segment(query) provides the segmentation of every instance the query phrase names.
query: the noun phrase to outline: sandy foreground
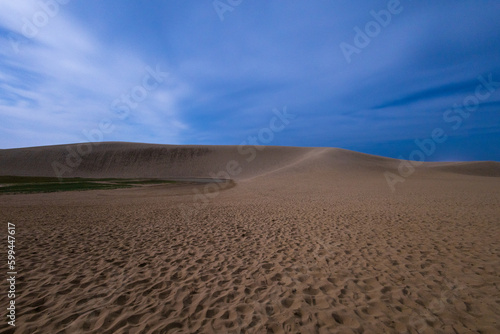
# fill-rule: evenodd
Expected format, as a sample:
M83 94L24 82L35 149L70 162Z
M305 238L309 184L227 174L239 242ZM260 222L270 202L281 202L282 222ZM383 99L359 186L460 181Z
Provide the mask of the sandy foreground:
M399 161L335 149L266 147L250 162L234 147L173 147L153 145L109 143L83 158L82 162L65 176L124 177L210 177L210 173L223 175L229 161L236 160L240 169L232 185L184 183L148 186L126 189L0 196L1 236L6 250L7 222L16 223L16 328L6 325L7 280L1 279L3 319L0 325L0 333L500 333L500 168L498 163L431 163L421 166L392 192L383 176L385 171L397 172ZM0 173L4 175L54 175L49 163L56 160L64 164L64 147L0 150Z

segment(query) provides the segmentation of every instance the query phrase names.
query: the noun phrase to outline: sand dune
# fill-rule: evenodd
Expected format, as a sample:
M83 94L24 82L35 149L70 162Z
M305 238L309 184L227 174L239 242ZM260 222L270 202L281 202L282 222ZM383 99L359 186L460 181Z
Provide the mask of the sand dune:
M63 171L62 177L104 177L187 178L197 177L204 178L211 177L212 173L227 171L227 162L236 161L241 168L241 172L232 178L237 179L249 178L299 165L308 165L314 168L326 168L330 170L375 172L387 170L396 171L398 164L397 160L374 156L351 151L333 148L317 148L261 146L257 148L250 146L239 147L235 146L186 146L109 142L91 146L91 151L86 153L83 146L79 151L78 144L63 145L4 150L0 156L0 175L56 176L54 164Z
M62 176L67 177L151 177L166 178L199 177L203 178L210 177L210 173L216 173L227 169L227 163L232 160L240 162L243 167L248 163L247 159L253 158L251 168L244 168L241 177L248 176L291 162L305 153L309 149L292 148L268 147L261 152L248 147L243 149L243 154L239 154L237 146L184 146L126 143L101 143L97 146L92 146L91 152L82 156L81 161L70 157L78 152L78 144L8 150L3 151L0 157L2 162L0 173L4 175L21 175L56 176L52 164L56 162L71 169Z
M65 176L110 177L208 178L228 170L228 161L237 161L241 171L231 176L237 186L222 188L208 184L168 184L125 189L0 196L0 221L17 223L18 277L18 317L16 331L1 323L0 333L388 333L500 333L500 261L500 181L497 163L425 163L392 193L383 175L385 171L397 172L400 161L340 149L265 147L249 162L250 153L241 154L236 146L177 146L123 143L101 143ZM0 175L54 176L52 161L64 163L68 152L65 145L0 151ZM0 289L6 291L6 282L2 281Z
M275 147L271 146L262 147L214 146L192 145L183 146L114 142L106 142L90 145L91 149L88 154L84 146L79 148L79 144L62 145L3 150L0 155L0 175L56 176L54 162L63 170L63 177L98 177L191 178L209 178L214 174L227 170L227 162L236 161L241 168L241 172L231 178L238 179L251 178L296 166L313 168L315 172L319 169L326 169L330 171L371 173L388 171L397 172L399 164L398 160L334 148ZM500 162L457 162L435 163L425 163L416 169L432 170L470 175L499 177L500 173Z

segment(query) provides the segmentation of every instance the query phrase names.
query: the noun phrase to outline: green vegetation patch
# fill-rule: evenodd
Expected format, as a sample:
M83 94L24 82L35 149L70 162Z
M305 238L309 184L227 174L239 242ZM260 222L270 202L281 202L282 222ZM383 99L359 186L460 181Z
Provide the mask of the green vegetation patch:
M123 188L129 188L142 185L146 185L170 183L175 183L175 181L156 179L129 179L107 178L100 179L90 178L62 178L62 179L47 177L4 176L0 176L0 194L36 193L41 193L67 191L101 190Z

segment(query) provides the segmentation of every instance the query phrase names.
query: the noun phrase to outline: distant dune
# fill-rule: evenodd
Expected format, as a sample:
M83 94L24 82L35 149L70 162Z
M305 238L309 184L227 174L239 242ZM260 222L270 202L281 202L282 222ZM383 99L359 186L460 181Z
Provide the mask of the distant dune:
M435 170L452 173L467 175L485 176L492 177L500 177L500 163L492 161L479 161L475 162L460 162L438 163L433 163L429 164L429 167Z
M113 142L105 142L97 144L77 144L10 149L2 150L0 154L0 175L83 177L103 178L108 177L180 178L208 178L216 175L229 177L236 180L252 178L280 171L284 172L291 169L300 170L305 173L313 170L317 172L364 173L381 173L388 171L396 173L400 164L399 160L370 155L336 148L315 148L264 146L257 147L251 146L216 146L188 145L184 146ZM442 164L424 163L421 170L484 176L500 176L500 162L469 162L467 163L448 163Z

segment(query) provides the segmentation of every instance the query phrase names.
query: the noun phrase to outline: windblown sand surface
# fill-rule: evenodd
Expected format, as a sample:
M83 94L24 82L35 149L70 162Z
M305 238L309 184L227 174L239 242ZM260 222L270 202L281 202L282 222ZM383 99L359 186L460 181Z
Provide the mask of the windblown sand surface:
M391 192L383 174L386 170L396 173L399 161L331 148L289 148L267 147L258 152L255 160L248 162L236 147L180 147L140 144L106 143L96 148L67 176L98 177L128 177L205 178L226 170L228 161L237 160L242 171L234 177L237 186L220 189L220 185L184 183L149 186L127 189L0 196L0 218L4 243L7 221L16 223L17 261L17 316L15 330L6 325L5 316L0 326L0 333L470 333L500 333L500 327L500 163L470 163L424 164ZM0 151L0 175L55 176L50 163L65 160L65 146ZM7 291L6 281L2 280L0 291ZM7 299L2 295L4 314Z

